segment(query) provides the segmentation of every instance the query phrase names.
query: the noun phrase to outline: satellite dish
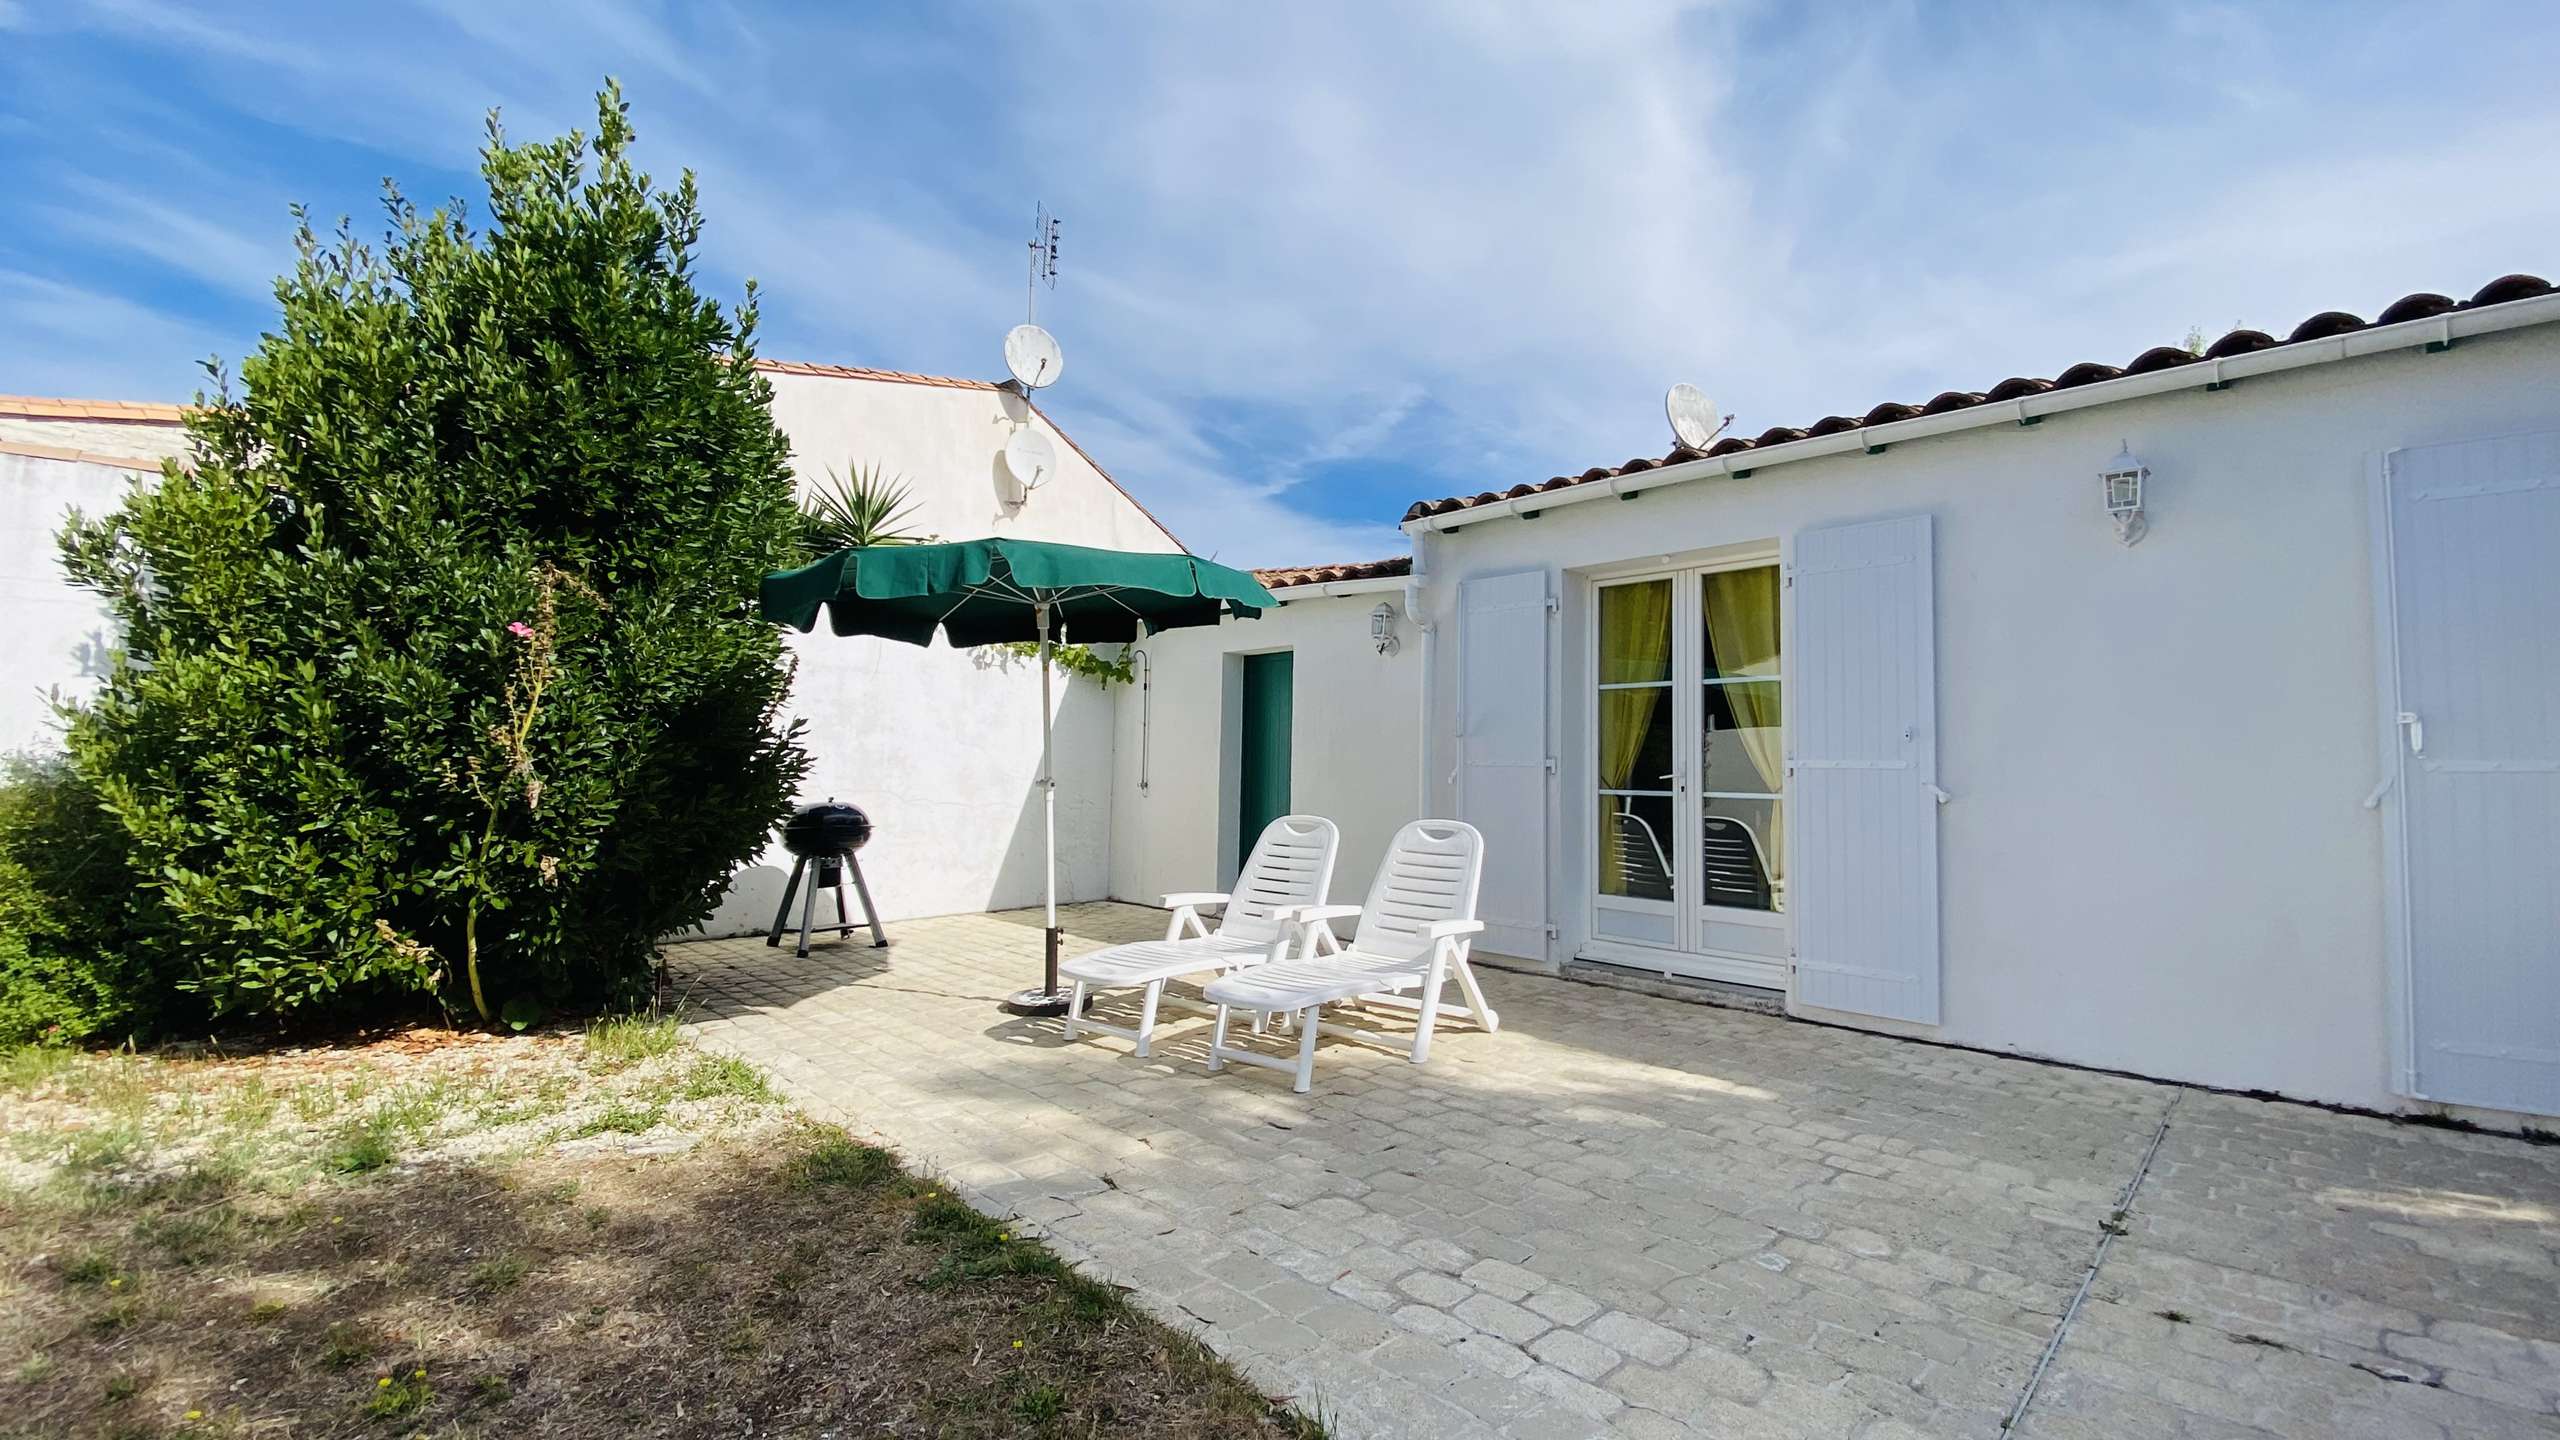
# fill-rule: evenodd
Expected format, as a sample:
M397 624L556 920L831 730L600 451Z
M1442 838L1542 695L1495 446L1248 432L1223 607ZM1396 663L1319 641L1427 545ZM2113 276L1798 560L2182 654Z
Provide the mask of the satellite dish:
M1015 326L1007 335L1004 344L1005 361L1011 374L1027 391L1046 387L1057 379L1062 367L1062 354L1056 341L1046 330L1034 324Z
M1700 387L1684 382L1672 386L1666 396L1665 407L1668 420L1678 442L1690 450L1703 452L1714 442L1723 425L1723 419Z
M1014 432L1005 445L1003 459L1008 472L1026 492L1037 488L1055 475L1057 470L1057 455L1055 447L1045 434L1035 426L1025 425Z

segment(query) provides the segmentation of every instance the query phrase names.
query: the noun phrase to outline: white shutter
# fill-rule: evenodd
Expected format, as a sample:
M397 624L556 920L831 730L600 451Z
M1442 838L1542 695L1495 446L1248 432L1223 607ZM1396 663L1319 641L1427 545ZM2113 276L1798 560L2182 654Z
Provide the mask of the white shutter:
M1548 610L1546 575L1542 570L1468 579L1460 590L1458 815L1483 833L1485 844L1479 916L1487 925L1477 947L1494 953L1543 961L1547 958Z
M2560 431L2402 449L2388 459L2391 636L2396 654L2395 701L2386 740L2397 760L2396 836L2403 848L2397 910L2405 926L2412 1093L2430 1100L2560 1115L2560 811L2560 568Z
M1798 947L1795 996L1802 1005L1933 1024L1941 1014L1935 750L1932 525L1925 514L1807 531L1795 539L1788 717L1793 739L1788 805L1795 850L1788 888Z

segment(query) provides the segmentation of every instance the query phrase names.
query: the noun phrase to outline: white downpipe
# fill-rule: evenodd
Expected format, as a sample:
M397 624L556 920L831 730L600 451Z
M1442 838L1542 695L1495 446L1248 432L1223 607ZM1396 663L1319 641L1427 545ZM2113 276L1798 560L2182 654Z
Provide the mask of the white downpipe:
M1412 565L1403 587L1406 615L1417 627L1421 635L1419 700L1417 717L1417 788L1414 818L1419 819L1433 815L1431 775L1432 710L1436 669L1436 625L1425 610L1426 576L1422 532L1415 532L1412 538Z
M2214 386L2396 350L2449 345L2460 339L2560 321L2560 293L2414 320L2079 386L1709 458L1665 465L1646 471L1417 518L1401 526L1415 540L1417 571L1421 537L1502 517L1529 513L1830 455L1864 452L1873 448L1967 430L2017 423L2137 398Z
M1151 655L1146 651L1132 646L1129 652L1137 669L1141 711L1140 720L1141 735L1138 788L1141 799L1147 798L1150 792L1151 709L1152 670Z

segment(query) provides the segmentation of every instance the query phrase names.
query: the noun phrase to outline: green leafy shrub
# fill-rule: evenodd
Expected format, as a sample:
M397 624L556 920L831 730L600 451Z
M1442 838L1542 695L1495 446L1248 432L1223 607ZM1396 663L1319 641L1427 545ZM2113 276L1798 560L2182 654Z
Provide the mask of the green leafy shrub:
M487 230L386 195L392 228L377 252L346 231L325 245L304 222L276 328L189 421L194 457L102 519L75 519L62 542L69 570L114 609L128 647L67 737L73 758L127 838L149 901L133 914L137 940L215 1015L379 1006L423 991L486 1016L515 998L555 1004L627 999L643 987L656 937L706 918L731 869L758 851L806 764L793 732L776 721L788 680L776 631L753 611L760 575L797 559L801 525L768 384L752 369L755 294L727 313L694 288L690 254L703 226L691 175L663 191L632 166L627 109L608 88L595 136L511 146L490 122Z
M143 955L122 943L137 882L125 833L64 759L13 757L0 767L0 1045L126 1038L155 1028L165 989L149 971Z

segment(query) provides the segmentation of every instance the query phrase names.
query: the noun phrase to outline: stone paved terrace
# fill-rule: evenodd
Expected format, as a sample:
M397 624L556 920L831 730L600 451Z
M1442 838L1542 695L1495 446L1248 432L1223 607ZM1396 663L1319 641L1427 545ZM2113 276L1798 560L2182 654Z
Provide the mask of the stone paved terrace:
M800 1103L943 1173L986 1209L1021 1216L1068 1255L1131 1287L1154 1312L1196 1329L1268 1389L1322 1410L1342 1437L1999 1437L2157 1135L2158 1151L2016 1434L2038 1440L2132 1437L2480 1437L2560 1433L2560 1149L2015 1061L1527 975L1486 973L1503 1032L1445 1027L1428 1064L1328 1040L1310 1097L1273 1071L1203 1069L1206 1020L1176 1024L1147 1061L1113 1038L1063 1043L1055 1022L1008 1018L993 1001L1038 975L1036 912L904 922L888 951L831 941L800 962L751 938L673 948L703 1043L762 1063ZM1071 951L1162 933L1160 911L1101 903L1065 911Z

